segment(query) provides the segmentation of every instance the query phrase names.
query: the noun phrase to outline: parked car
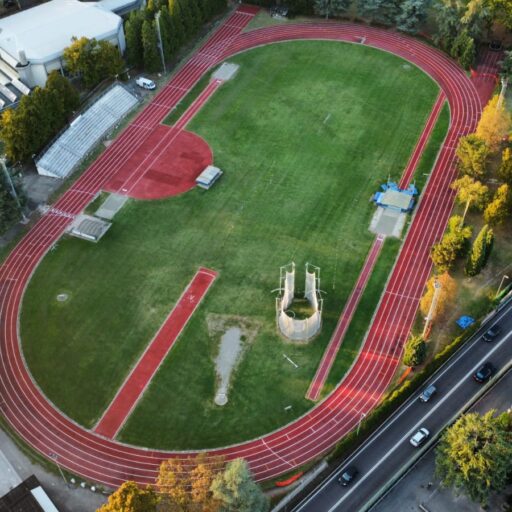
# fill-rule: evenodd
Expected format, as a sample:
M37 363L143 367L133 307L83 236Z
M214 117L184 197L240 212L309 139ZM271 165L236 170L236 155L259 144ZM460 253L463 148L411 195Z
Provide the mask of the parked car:
M419 399L420 401L425 403L429 401L433 395L437 392L437 389L435 385L431 384L420 394Z
M482 340L486 342L491 342L495 340L501 332L501 327L499 324L495 324L483 335Z
M338 478L338 482L342 485L344 486L348 486L355 478L358 474L359 473L356 467L354 466L348 466L342 473Z
M479 383L483 383L487 382L494 373L495 369L491 362L487 362L481 366L473 375L474 380Z
M135 81L138 86L145 89L149 90L153 90L156 88L156 84L151 80L144 77L138 77Z
M503 48L503 46L500 40L492 40L489 45L490 50L493 51L501 51Z
M410 444L415 447L418 447L422 445L426 440L429 437L430 433L426 428L422 427L414 434L410 440Z

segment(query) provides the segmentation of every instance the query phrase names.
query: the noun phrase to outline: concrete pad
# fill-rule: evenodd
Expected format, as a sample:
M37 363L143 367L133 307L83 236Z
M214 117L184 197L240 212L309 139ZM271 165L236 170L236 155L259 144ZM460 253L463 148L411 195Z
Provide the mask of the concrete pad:
M233 63L225 62L215 71L212 77L214 80L218 80L227 81L233 78L239 69L239 65Z
M115 215L124 205L128 199L128 197L113 193L109 195L109 196L97 210L94 215L107 220L111 220Z
M22 480L12 465L0 450L0 496L3 496L7 493L12 489L22 483Z
M396 210L381 208L383 207L378 207L372 219L369 229L372 232L379 235L390 236L397 238L400 238L408 214Z

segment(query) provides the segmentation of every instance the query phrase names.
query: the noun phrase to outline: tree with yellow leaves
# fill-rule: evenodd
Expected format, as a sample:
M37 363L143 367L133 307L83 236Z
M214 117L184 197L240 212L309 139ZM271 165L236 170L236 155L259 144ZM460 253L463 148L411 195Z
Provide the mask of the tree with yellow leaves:
M155 512L158 501L158 497L155 491L149 486L144 489L140 488L134 481L129 481L122 484L114 493L110 495L107 503L99 508L97 512Z
M511 126L511 116L507 109L504 101L500 101L500 95L494 95L484 109L476 131L476 135L487 143L490 149L494 151L497 150L501 142L509 133Z
M457 293L457 285L455 280L446 272L438 276L437 275L437 280L441 286L436 307L431 320L435 320L443 317L449 305L454 303ZM433 277L427 282L427 289L420 302L420 311L425 317L428 315L434 295L434 285L436 277Z

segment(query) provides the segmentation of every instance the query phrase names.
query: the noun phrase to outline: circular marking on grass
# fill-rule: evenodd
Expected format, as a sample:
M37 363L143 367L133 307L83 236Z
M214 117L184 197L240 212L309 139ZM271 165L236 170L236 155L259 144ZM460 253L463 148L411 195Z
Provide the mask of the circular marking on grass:
M227 395L224 393L218 393L215 397L215 404L219 406L223 406L227 404L228 400Z
M65 293L59 293L56 298L58 302L64 302L68 300L69 298L69 294Z

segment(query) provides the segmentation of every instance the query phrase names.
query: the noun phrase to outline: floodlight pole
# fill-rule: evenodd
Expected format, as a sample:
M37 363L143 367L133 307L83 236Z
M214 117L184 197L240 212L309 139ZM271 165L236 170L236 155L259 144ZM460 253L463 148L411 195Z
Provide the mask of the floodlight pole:
M359 435L359 431L360 431L361 424L363 420L366 416L366 414L362 412L361 411L361 415L358 424L356 435L357 436Z
M428 314L425 320L425 324L424 329L422 334L422 338L425 339L426 336L436 310L440 292L441 290L441 284L436 277L434 280L434 292L431 305L430 306Z
M162 64L164 75L166 72L166 68L164 55L163 51L163 47L161 34L160 25L160 19L161 11L158 11L155 17L156 23L157 32L159 43L159 45L158 43Z
M496 293L495 298L496 299L497 299L499 295L503 284L505 279L509 279L509 276L507 275L503 275L502 280L501 278L500 284Z
M508 85L508 77L502 77L501 80L501 84L502 86L499 97L496 107L496 111L500 109L503 103L506 92Z
M60 474L66 485L66 487L69 487L68 481L67 481L61 468L59 464L58 463L58 455L54 453L50 453L49 455L50 457L55 463L58 469Z
M20 201L12 180L12 178L6 166L5 157L1 156L0 159L0 165L5 175L7 181L10 187L11 195L14 199L21 214L22 218L22 222L26 223L28 220L24 212Z

